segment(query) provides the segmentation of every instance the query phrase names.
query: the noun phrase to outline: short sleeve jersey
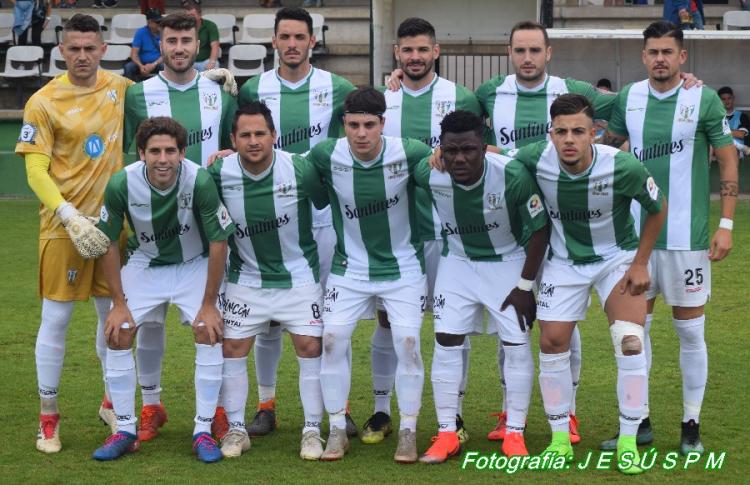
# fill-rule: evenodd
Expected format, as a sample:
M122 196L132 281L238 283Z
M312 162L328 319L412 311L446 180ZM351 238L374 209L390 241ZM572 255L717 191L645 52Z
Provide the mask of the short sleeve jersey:
M180 162L178 178L174 186L166 190L160 190L152 186L147 179L145 162L135 162L115 174L107 185L104 204L101 209L98 227L113 241L117 240L126 218L133 233L128 242L128 264L143 266L162 266L183 263L208 254L208 242L226 241L235 228L227 210L220 201L216 187L208 172L189 161Z
M708 248L709 187L709 146L717 148L733 143L730 129L725 116L726 112L716 92L706 86L684 89L680 86L666 93L656 93L650 87L647 79L627 86L618 94L612 118L607 129L616 134L629 137L631 153L645 165L668 200L667 217L656 243L655 249L686 250L702 250ZM638 217L642 221L642 211L634 211Z
M237 107L237 100L223 90L221 85L198 74L192 82L182 86L175 85L158 73L153 77L129 88L126 95L125 110L126 115L124 135L126 151L133 142L138 126L145 119L158 116L169 116L179 121L188 130L188 144L186 150L186 158L205 167L208 156L222 149L231 148L230 134L233 117Z
M81 87L72 84L62 76L55 78L35 93L26 104L22 128L14 151L20 155L36 153L50 157L49 174L65 200L71 203L84 215L95 216L102 204L105 186L112 175L122 167L122 135L125 92L132 81L104 70L99 70L94 87ZM53 212L42 205L40 209L40 239L68 238L67 233Z
M579 94L588 98L594 106L596 119L609 119L616 94L601 92L588 83L572 79L564 79L548 75L545 81L537 89L526 89L517 84L516 75L501 75L486 81L476 91L477 97L492 125L491 143L502 148L519 148L538 141L546 140L551 124L549 112L551 104L559 95L569 93Z
M249 287L276 288L288 288L317 283L319 279L319 265L317 247L312 233L311 204L305 185L303 170L313 170L304 158L275 149L272 165L263 173L256 176L244 169L237 154L216 161L208 170L219 189L219 194L236 225L235 231L229 241L230 248L228 278L230 282Z
M558 154L552 143L542 141L519 149L512 155L531 172L541 190L552 227L550 242L551 255L569 264L585 264L605 260L622 250L636 250L639 243L630 211L631 200L636 200L650 213L658 213L661 209L661 195L658 187L646 168L630 154L605 145L592 145L594 156L591 166L581 174L572 174L561 167Z
M417 92L403 86L397 91L392 91L382 87L378 88L384 93L386 100L384 135L402 138L416 138L432 148L438 147L441 130L440 124L446 115L456 110L466 110L481 116L482 110L474 94L467 88L436 75L431 83ZM424 240L440 239L440 221L427 195L422 188L417 187L417 205L420 213L419 222L419 230Z
M424 273L423 246L417 230L417 214L414 196L413 171L418 162L431 154L430 147L416 140L386 137L382 139L382 151L376 159L368 162L359 161L352 155L346 138L328 140L315 146L307 156L322 181L322 189L326 191L330 204L337 240L331 269L331 273L356 279L373 281L396 280L407 274Z
M420 162L415 171L415 184L426 188L431 199L435 202L446 241L444 254L454 257L482 261L501 261L525 258L524 246L530 234L544 227L548 220L537 185L523 165L504 156L487 152L484 162L484 170L480 179L470 186L454 183L448 173L431 169L427 159Z

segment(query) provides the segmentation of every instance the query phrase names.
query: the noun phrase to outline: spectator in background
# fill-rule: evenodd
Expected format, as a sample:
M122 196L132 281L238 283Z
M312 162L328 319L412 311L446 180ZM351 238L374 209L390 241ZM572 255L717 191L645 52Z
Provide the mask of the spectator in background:
M600 143L606 131L609 122L605 119L598 118L594 120L594 127L596 128L595 143ZM613 93L611 81L607 78L602 78L598 80L595 86L598 90L606 94Z
M691 29L704 30L705 19L702 0L665 0L663 8L663 19L673 23L679 26L684 30L693 30Z
M596 82L596 88L607 93L609 93L613 92L612 89L612 85L610 80L606 78L603 78Z
M200 0L190 0L181 2L187 14L195 18L198 30L198 38L200 45L195 62L193 67L199 71L203 71L220 67L219 62L220 48L218 28L215 23L209 20L202 19Z
M31 32L31 45L41 46L41 40L42 32L49 22L51 13L51 4L49 0L32 0L33 7L32 12L30 28ZM29 45L28 37L29 27L16 37L16 45Z
M732 88L726 86L719 89L717 92L727 112L726 117L731 130L735 145L738 149L740 157L746 156L750 156L750 147L745 143L746 139L750 133L750 117L746 114L734 108L735 99Z
M156 9L162 14L166 13L165 12L165 0L139 0L139 2L141 13L145 15L149 10Z
M136 82L140 81L144 77L151 75L162 69L162 58L159 45L160 40L159 31L159 22L162 17L160 11L154 8L146 11L147 25L137 30L132 43L131 60L125 66L125 76Z
M750 11L750 0L739 0L740 5L741 9L746 11Z
M35 0L11 0L11 2L14 6L14 21L12 29L16 40L19 39L23 35L25 37L27 29L31 25L33 12L35 4ZM18 40L14 43L19 44Z
M117 6L119 2L119 0L94 0L94 2L92 6L92 8L113 8Z

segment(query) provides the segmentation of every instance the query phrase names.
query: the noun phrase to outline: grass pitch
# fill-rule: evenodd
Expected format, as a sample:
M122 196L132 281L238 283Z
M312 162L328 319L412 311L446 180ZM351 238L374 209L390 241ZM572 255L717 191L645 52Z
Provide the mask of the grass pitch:
M656 461L652 470L642 477L626 478L613 469L596 470L593 463L585 470L533 472L524 470L511 476L504 471L461 468L466 452L499 453L499 445L484 438L495 422L487 413L499 409L500 397L496 359L496 341L488 337L472 339L470 378L463 414L471 439L460 457L438 466L398 465L391 461L396 442L393 435L378 445L364 445L355 439L344 462L312 463L298 459L299 429L302 417L298 401L297 368L291 343L286 338L279 377L277 402L280 427L272 436L253 440L253 448L243 457L209 466L196 462L191 450L192 417L194 410L193 373L194 350L191 331L178 324L173 309L168 321L162 397L170 417L159 438L144 444L139 452L112 463L97 463L89 456L107 437L107 430L96 417L102 393L101 370L94 348L95 314L92 303L77 304L68 334L65 365L60 390L62 453L47 456L34 450L38 405L34 359L35 340L40 316L40 302L37 298L37 203L29 200L0 201L0 219L5 243L0 250L0 308L2 312L0 415L7 440L0 450L0 476L5 483L223 482L337 483L389 481L401 483L490 481L499 479L569 483L594 480L685 483L702 482L744 483L750 471L747 420L743 410L748 404L750 374L746 359L750 334L746 316L750 267L750 202L738 202L732 255L713 267L713 299L707 310L707 342L709 350L709 381L702 413L702 436L708 452L725 453L721 469L707 470L705 458L687 466L681 457L670 471L666 454L678 448L682 403L677 340L667 308L659 300L652 332L654 358L651 379L651 414L655 432ZM579 463L593 450L593 462L601 458L596 446L617 430L616 371L610 337L601 307L595 301L581 327L583 342L583 365L577 409L583 440L575 449ZM373 322L362 321L354 336L351 411L359 425L371 414L369 343ZM436 426L429 374L433 345L432 322L428 316L423 327L422 352L427 372L418 438L419 452L426 450ZM535 384L525 440L531 453L538 453L548 444L549 429L544 417L539 390ZM252 364L248 420L257 397ZM718 202L712 203L712 229L718 225ZM539 337L535 327L533 341Z

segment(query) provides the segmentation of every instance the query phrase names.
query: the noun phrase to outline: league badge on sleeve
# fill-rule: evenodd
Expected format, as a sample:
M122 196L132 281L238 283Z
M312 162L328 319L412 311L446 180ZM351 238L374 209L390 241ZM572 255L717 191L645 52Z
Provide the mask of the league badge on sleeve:
M17 142L24 143L35 144L35 138L37 133L37 129L33 124L29 123L24 123L22 127Z
M545 209L540 198L538 194L532 194L532 195L527 202L527 209L531 217L534 218Z
M219 203L219 207L217 210L216 215L220 226L222 230L226 230L228 226L233 222L225 206L221 203Z
M109 222L108 221L109 215L107 210L105 206L103 204L100 210L100 220L105 223Z
M658 200L659 194L659 189L654 180L653 177L649 177L646 181L646 188L650 198L655 201Z

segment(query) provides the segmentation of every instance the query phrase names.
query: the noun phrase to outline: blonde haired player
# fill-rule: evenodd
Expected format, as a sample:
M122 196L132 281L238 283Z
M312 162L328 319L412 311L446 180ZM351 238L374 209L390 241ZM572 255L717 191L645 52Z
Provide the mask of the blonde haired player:
M15 151L25 158L29 185L40 200L39 291L42 298L42 316L35 350L39 392L41 400L40 426L36 446L42 453L60 452L58 405L56 400L65 350L65 337L75 301L84 301L93 295L98 318L96 348L103 367L106 354L103 327L111 302L101 268L95 258L107 251L107 237L97 229L88 217L97 215L103 201L104 189L109 179L122 165L123 104L125 91L132 81L99 69L99 63L106 50L98 23L89 15L75 14L64 26L60 49L66 62L68 72L54 79L32 96L25 107L23 123ZM115 431L116 421L106 393L98 415Z

